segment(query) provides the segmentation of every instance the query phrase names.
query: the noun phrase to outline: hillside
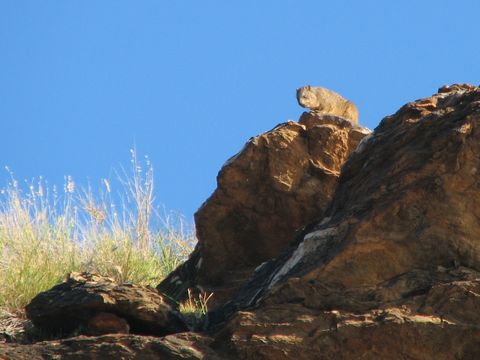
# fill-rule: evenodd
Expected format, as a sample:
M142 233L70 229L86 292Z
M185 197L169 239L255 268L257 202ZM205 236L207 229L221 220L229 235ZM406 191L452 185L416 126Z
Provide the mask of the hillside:
M0 343L0 358L13 359L273 359L480 359L480 174L480 88L469 85L442 86L433 96L407 103L391 116L386 116L373 132L342 118L310 112L304 113L299 120L280 124L267 133L251 138L240 153L228 160L219 172L216 190L195 215L198 244L188 259L155 288L124 283L93 274L73 274L63 283L37 296L27 307L27 315L43 336L38 342L28 344ZM177 311L176 304L195 294L208 297L212 292L210 311L202 321L192 324Z

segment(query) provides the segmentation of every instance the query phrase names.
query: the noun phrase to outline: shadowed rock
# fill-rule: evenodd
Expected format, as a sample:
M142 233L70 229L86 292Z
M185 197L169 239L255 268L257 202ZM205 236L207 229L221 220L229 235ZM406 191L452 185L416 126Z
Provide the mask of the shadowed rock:
M162 338L149 336L129 335L107 335L96 337L79 336L74 338L54 341L47 341L25 346L13 344L5 344L0 346L0 359L17 360L73 359L78 360L90 360L94 359L103 360L192 360L224 360L228 358L220 357L208 346L212 340L204 336L193 334L179 334Z
M46 332L56 334L67 334L73 331L78 331L96 335L108 333L126 333L130 332L138 334L163 335L188 330L178 313L167 304L159 293L151 288L130 284L118 284L112 279L89 273L72 273L64 283L57 285L51 289L36 296L26 308L27 317L33 322L36 327Z
M120 333L121 334L128 334L130 331L130 326L127 321L123 318L111 313L100 312L88 320L87 326L87 330L88 334L96 336L106 334Z

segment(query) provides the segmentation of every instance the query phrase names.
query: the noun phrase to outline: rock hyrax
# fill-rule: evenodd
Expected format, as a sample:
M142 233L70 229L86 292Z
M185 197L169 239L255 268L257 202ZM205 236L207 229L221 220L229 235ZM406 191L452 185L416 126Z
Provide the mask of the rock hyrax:
M352 102L344 98L340 95L332 91L322 87L305 86L297 89L297 99L299 104L303 107L308 108L312 111L327 115L332 115L345 118L351 121L355 124L358 124L358 109Z

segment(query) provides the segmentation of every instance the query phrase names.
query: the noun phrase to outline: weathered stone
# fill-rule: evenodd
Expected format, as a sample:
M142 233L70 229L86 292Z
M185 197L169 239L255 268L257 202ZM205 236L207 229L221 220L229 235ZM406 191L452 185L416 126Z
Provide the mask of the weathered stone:
M84 332L88 334L125 333L131 332L138 334L163 335L183 331L187 329L179 313L172 309L158 292L151 288L130 284L119 284L109 278L87 273L72 273L64 283L57 285L51 289L36 296L26 308L27 317L32 321L37 328L55 334L76 331Z
M219 336L222 342L225 353L232 358L243 359L287 360L292 359L304 360L343 359L432 359L439 360L458 359L477 359L480 355L480 330L476 327L444 321L440 317L412 313L407 309L395 308L380 310L374 310L364 313L352 313L340 311L321 311L310 309L299 304L285 304L273 306L265 306L253 312L238 312Z
M469 85L443 87L437 95L407 104L394 115L385 118L371 136L366 137L344 165L334 198L322 221L306 229L298 245L258 269L248 286L223 310L228 314L244 307L250 311L237 313L226 324L218 325L219 337L233 355L241 359L285 359L293 357L300 359L346 359L355 358L474 359L480 357L480 241L480 183L479 179L480 139L480 89Z
M369 130L356 126L349 121L335 116L323 116L313 113L304 113L299 123L291 121L276 127L271 131L251 139L239 153L227 161L219 173L217 180L219 186L195 215L196 226L199 243L191 258L158 286L159 290L175 298L184 298L187 288L198 286L204 291L214 293L213 302L222 303L233 295L253 273L254 268L284 251L294 239L296 230L322 216L334 193L341 168L344 162Z
M129 335L107 335L96 337L79 336L74 338L52 341L47 341L29 345L7 344L0 344L0 359L17 360L71 359L80 360L90 360L94 359L103 360L159 360L223 360L227 358L220 357L208 346L212 339L191 333L174 335L161 338L149 336Z

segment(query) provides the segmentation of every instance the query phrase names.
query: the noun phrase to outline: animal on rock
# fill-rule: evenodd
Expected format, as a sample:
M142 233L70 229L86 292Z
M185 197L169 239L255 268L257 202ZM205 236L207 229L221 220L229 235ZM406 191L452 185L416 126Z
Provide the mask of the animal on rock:
M305 86L297 89L297 98L299 105L321 114L342 117L351 121L355 124L358 124L358 109L353 103L340 95L328 89L321 87Z

